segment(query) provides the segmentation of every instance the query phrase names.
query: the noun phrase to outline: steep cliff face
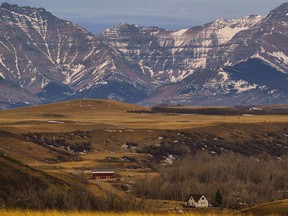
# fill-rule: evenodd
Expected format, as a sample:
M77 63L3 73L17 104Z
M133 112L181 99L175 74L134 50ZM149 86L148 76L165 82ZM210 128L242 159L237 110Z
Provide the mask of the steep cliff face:
M22 106L27 106L33 104L40 104L41 100L36 96L32 94L26 90L17 85L14 84L0 77L0 110L10 108Z
M74 68L72 66L78 61L79 55L84 54L79 49L82 43L87 48L88 42L92 47L99 45L100 42L96 40L93 35L80 28L68 22L59 19L43 9L36 9L28 7L19 7L15 5L3 4L0 9L1 25L1 52L3 57L1 63L2 67L1 69L3 77L12 81L31 91L37 92L52 80L70 83L77 81L77 73L71 73Z
M50 83L57 83L68 85L72 90L69 94L76 95L83 90L92 92L95 87L100 88L105 85L124 82L132 88L136 88L140 87L140 91L148 91L151 86L146 78L136 66L133 70L132 64L120 55L117 50L97 37L78 26L70 22L60 19L43 9L39 9L27 7L21 7L4 3L0 8L0 70L0 74L4 79L8 80L34 94L41 94L41 91ZM129 92L126 92L128 99L123 101L129 101ZM117 99L117 91L113 94ZM140 97L132 101L137 102Z
M147 74L160 83L167 83L180 81L192 74L197 70L207 68L207 62L211 57L210 53L229 41L236 33L249 28L259 22L264 17L258 16L248 16L243 18L228 20L220 19L212 22L205 25L177 31L173 31L162 29L155 27L140 27L136 25L126 24L121 24L111 29L106 30L102 35L111 45L118 48L122 53L135 61L141 66L143 73Z
M252 15L239 19L227 20L219 19L205 25L177 31L172 31L154 28L150 29L131 25L120 25L103 33L109 42L142 66L162 85L140 103L144 104L167 103L182 104L215 105L258 104L287 103L288 99L287 92L288 80L288 48L286 44L288 40L288 3L285 3L273 10L265 17ZM134 38L136 31L138 40Z
M208 67L214 65L233 65L246 60L250 58L258 58L266 62L270 65L287 74L288 68L288 48L287 44L288 38L288 3L285 3L273 10L263 19L255 25L251 26L248 30L242 31L237 34L227 43L223 47L219 47L213 54L211 59L208 64Z
M72 23L58 18L41 8L21 7L4 3L0 7L0 73L2 93L0 99L1 108L52 102L69 99L90 98L113 99L131 103L151 104L170 103L209 105L230 105L251 103L256 104L287 103L288 83L288 48L286 44L288 40L288 2L273 10L265 17L253 15L229 20L219 19L201 26L175 31L153 27L142 27L132 24L121 23L97 36Z
M210 70L206 69L197 71L193 74L180 82L162 86L157 89L143 101L140 103L149 105L162 104L177 104L200 105L250 105L267 104L288 103L288 74L285 74L260 59L250 59L233 66Z

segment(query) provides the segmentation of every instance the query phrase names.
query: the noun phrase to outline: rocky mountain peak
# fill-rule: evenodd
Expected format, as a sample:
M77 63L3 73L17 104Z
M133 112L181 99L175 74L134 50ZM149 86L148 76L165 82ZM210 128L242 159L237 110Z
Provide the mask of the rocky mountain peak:
M6 89L5 97L0 95L0 103L10 104L10 101L19 102L20 98L15 96L23 92L30 104L45 102L53 102L61 100L83 98L109 98L131 103L141 102L151 104L161 101L166 103L201 104L205 101L209 104L230 104L244 102L251 98L250 102L255 103L260 99L269 102L266 96L272 92L275 102L283 102L287 97L286 87L280 91L278 86L273 84L273 79L278 75L277 83L287 87L286 76L278 73L287 71L288 66L287 35L287 26L288 3L284 4L272 11L266 18L256 15L252 15L237 19L225 19L221 18L201 26L173 31L157 27L146 27L125 23L121 23L97 36L68 21L59 19L42 8L21 7L4 2L0 7L0 54L0 85L0 89ZM239 71L245 68L242 73L234 73L234 68ZM248 61L257 57L258 61ZM219 72L216 68L226 68ZM238 99L230 102L236 95ZM261 83L258 77L264 77ZM267 66L263 67L263 60ZM13 94L9 94L17 87ZM244 63L236 66L240 62Z
M121 29L122 28L139 28L139 26L135 24L125 23L120 22L120 23L115 26L115 28Z
M21 7L16 4L10 4L6 2L5 2L1 4L0 9L5 9L12 12L28 15L28 17L32 13L37 11L39 13L46 13L52 16L53 15L49 12L48 12L43 8L35 8L27 6L23 7Z
M281 5L270 12L268 16L271 17L287 17L288 19L288 2L282 4Z
M102 34L104 35L108 35L112 38L116 38L121 37L125 38L130 36L133 35L138 35L140 30L139 26L138 26L134 24L123 23L119 23L119 24L110 29L106 29Z
M131 63L121 56L117 50L106 43L103 39L68 21L60 19L41 8L20 7L6 3L0 7L0 16L1 22L0 29L1 33L0 38L0 74L6 81L10 82L19 87L19 90L27 91L47 102L51 102L69 97L73 99L89 97L101 97L108 98L112 97L119 100L127 101L134 102L139 100L146 95L146 85L150 87L152 86L149 81L144 78L138 67L132 68ZM58 91L49 91L51 86ZM4 99L13 101L13 97ZM122 88L121 93L116 90Z
M54 23L61 19L59 19L43 8L36 8L25 6L26 7L21 7L15 4L3 3L0 7L0 16L2 21L6 21L11 23L9 24L16 23L23 25L21 26L26 26L26 22L31 22L29 21L34 20L35 24L39 24L38 21L43 23L44 21L49 20Z
M207 24L208 25L215 28L219 28L220 29L228 26L232 28L239 27L250 27L254 25L263 19L265 17L258 15L248 15L250 16L245 16L241 18L229 19L219 18L221 19L216 19L216 20L212 22Z
M213 26L217 26L217 27L226 25L227 24L227 20L223 18L218 18L220 19L217 19L211 22L212 27Z
M142 40L146 41L145 37L149 37L150 38L159 34L167 32L173 32L168 30L167 30L157 27L147 27L139 26L135 24L121 23L119 23L119 24L110 29L106 29L101 35L103 36L110 41L113 40L119 40L117 39L126 40L132 40L134 39L140 43L141 43L141 39Z
M15 4L10 4L6 2L5 2L1 4L1 8L10 10L14 10L19 8L19 6Z

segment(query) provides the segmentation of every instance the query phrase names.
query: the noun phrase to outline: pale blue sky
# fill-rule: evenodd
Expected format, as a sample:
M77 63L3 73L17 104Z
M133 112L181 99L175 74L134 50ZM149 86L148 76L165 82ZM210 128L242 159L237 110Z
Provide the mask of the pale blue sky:
M147 26L156 26L171 29L189 28L194 26L203 24L218 18L236 18L251 14L267 15L271 10L283 3L288 1L278 0L8 0L4 1L0 0L1 3L6 2L16 4L23 6L42 7L51 12L58 17L72 21L82 26L95 33L100 32L121 22L132 23Z

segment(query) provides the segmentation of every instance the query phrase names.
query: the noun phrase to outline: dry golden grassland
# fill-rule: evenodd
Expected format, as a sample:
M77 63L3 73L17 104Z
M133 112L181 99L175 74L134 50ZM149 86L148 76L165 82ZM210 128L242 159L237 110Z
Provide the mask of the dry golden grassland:
M87 155L82 158L83 162L77 164L80 166L94 166L98 163L96 159L108 157L105 147L109 147L109 151L119 151L119 143L126 139L130 139L143 145L149 144L160 137L164 130L180 130L202 128L206 128L210 126L229 124L238 124L236 125L263 123L284 123L288 122L288 116L264 115L266 116L222 116L185 114L151 113L134 113L128 111L150 110L147 108L113 101L101 100L81 100L77 101L70 101L47 105L0 111L0 131L8 131L19 136L29 133L62 133L74 131L93 131L90 141L95 149L99 148L100 152ZM19 138L7 135L0 137L1 149L12 157L34 166L42 165L37 163L43 159L55 157L54 153L41 146L36 146L32 143ZM111 134L114 139L104 145L104 142L108 140ZM74 164L66 163L66 168L75 167ZM118 133L112 133L107 131L118 130ZM94 163L90 163L92 157ZM13 142L13 148L10 146ZM21 154L18 153L21 148ZM120 129L123 133L119 133ZM128 131L133 130L133 133Z
M263 116L228 116L185 114L153 113L136 113L128 111L150 110L148 108L114 101L100 100L80 100L76 101L68 101L54 104L0 111L0 131L8 131L14 134L0 137L0 149L11 157L14 158L34 167L39 167L45 171L62 173L64 171L69 172L85 167L87 168L108 165L100 161L110 157L115 157L119 158L125 156L140 159L146 155L126 152L121 153L121 145L128 139L143 145L149 145L154 142L157 142L159 136L163 135L163 131L182 130L188 129L207 128L211 126L231 124L240 125L261 123L259 124L280 123L284 123L288 122L288 116L267 115ZM45 161L50 158L55 158L57 154L44 147L13 136L21 136L28 133L63 133L72 131L93 131L90 139L93 149L99 149L99 152L90 152L86 155L80 156L81 161L76 161L62 162L57 164L57 169L54 169L55 165L47 164ZM223 133L228 131L224 129L218 133ZM130 174L122 172L123 176ZM106 142L113 136L109 143ZM113 134L113 130L118 131Z
M174 216L178 215L189 216L217 216L219 215L217 212L213 213L206 213L208 212L200 213L193 213L189 212L181 213L177 212L173 213L156 213L134 212L125 212L121 213L111 212L81 212L75 211L75 212L47 211L35 211L9 210L0 210L0 215L3 216L165 216ZM227 213L221 214L221 215L226 216L254 216L258 215L260 216L260 214L247 214ZM261 214L261 216L278 216L278 214Z
M288 214L288 200L286 199L287 200L283 200L267 203L249 208L250 209L245 209L239 212L244 215L250 214L254 216L260 216L269 214L273 215L273 213L278 212L275 215L287 216Z
M170 216L179 215L179 213L158 213L160 214L154 213L140 213L136 212L124 213L120 213L100 212L69 212L49 211L19 211L15 210L11 211L6 211L2 210L0 213L1 216L118 216L116 215L125 216L159 216L163 215ZM203 215L203 214L185 213L180 215L193 216L199 216ZM216 216L216 214L205 214L207 216Z
M113 101L89 100L83 100L81 101L71 101L48 105L3 111L1 111L0 120L0 124L2 128L26 132L31 130L36 132L55 131L70 131L76 128L83 130L88 129L119 127L138 129L187 129L214 125L224 123L243 123L278 122L288 122L288 116L267 115L263 116L259 115L255 116L228 116L206 115L185 114L151 113L132 113L126 111L149 110L146 108Z
M211 126L231 124L239 125L250 124L267 124L271 128L270 123L284 123L288 122L288 116L267 115L263 116L222 116L186 114L150 113L134 113L128 111L150 110L147 108L113 101L101 100L81 100L77 101L70 101L47 105L0 111L0 131L8 131L19 136L29 133L64 133L74 131L93 131L90 140L94 149L99 149L99 153L90 153L82 157L82 162L73 163L59 164L59 167L64 166L69 169L75 167L84 166L88 167L98 165L98 161L107 157L114 156L104 151L117 151L117 157L120 157L119 145L128 139L141 144L142 146L157 141L159 136L163 135L164 130L168 131L203 128L207 128ZM11 157L34 166L42 166L38 162L46 159L55 157L55 152L51 152L42 146L34 144L23 139L8 135L6 136L0 136L1 149ZM111 135L113 138L108 144L107 141ZM226 128L218 133L227 131ZM110 132L118 129L117 133ZM18 153L21 148L21 154ZM141 156L137 155L138 159Z
M246 127L246 124L258 124L265 127L266 123L270 127L270 123L288 123L288 115L263 115L231 116L209 115L158 113L138 113L130 111L149 111L149 108L112 101L100 100L81 100L79 101L70 101L54 104L23 108L4 111L0 111L0 150L9 156L35 168L42 170L60 179L66 180L69 174L69 181L73 180L69 173L81 172L84 168L88 170L95 167L104 167L108 168L111 166L117 170L120 177L129 180L133 176L132 180L150 177L151 178L159 176L159 173L138 169L137 171L131 172L120 164L102 162L107 158L121 158L126 157L146 160L144 159L150 155L126 151L121 149L121 145L127 140L132 140L142 146L149 145L159 142L159 137L166 133L170 136L173 131L195 129L211 131L210 126L217 126L219 133L224 136L230 136L225 124L235 125L245 127L244 132L241 136L245 137L245 131L251 129L255 130L259 127ZM52 163L50 159L59 156L57 152L23 139L23 134L34 133L44 133L48 136L58 134L76 131L89 131L91 135L89 139L93 149L98 151L92 151L87 154L77 156L78 160L65 160ZM72 212L45 211L41 212L33 211L12 211L0 210L0 216L69 216L74 216L128 215L143 216L162 215L164 214L141 213L128 213ZM105 194L106 191L112 191L120 197L125 195L125 193L115 188L108 182L97 182L89 181L89 190L96 194ZM198 216L203 215L211 216L218 215L217 211L203 212L184 213L184 215ZM248 211L243 213L243 215L259 216L268 215L272 212L280 212L278 211L266 211L265 209L266 214L257 214L257 210L252 212ZM9 132L10 134L1 136L1 131L4 133ZM165 214L166 215L178 215L177 213L173 214ZM152 202L147 205L152 206ZM223 215L233 215L228 213ZM223 130L220 128L225 126Z

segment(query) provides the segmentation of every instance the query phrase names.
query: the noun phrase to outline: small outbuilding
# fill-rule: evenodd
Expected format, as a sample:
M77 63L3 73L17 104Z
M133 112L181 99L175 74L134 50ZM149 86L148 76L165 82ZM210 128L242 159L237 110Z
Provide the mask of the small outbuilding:
M209 202L206 197L202 194L190 194L186 200L185 205L187 207L202 208L209 207Z
M99 169L94 169L93 171L92 169L92 174L91 179L97 179L102 180L109 179L113 179L114 177L115 172L113 170Z

